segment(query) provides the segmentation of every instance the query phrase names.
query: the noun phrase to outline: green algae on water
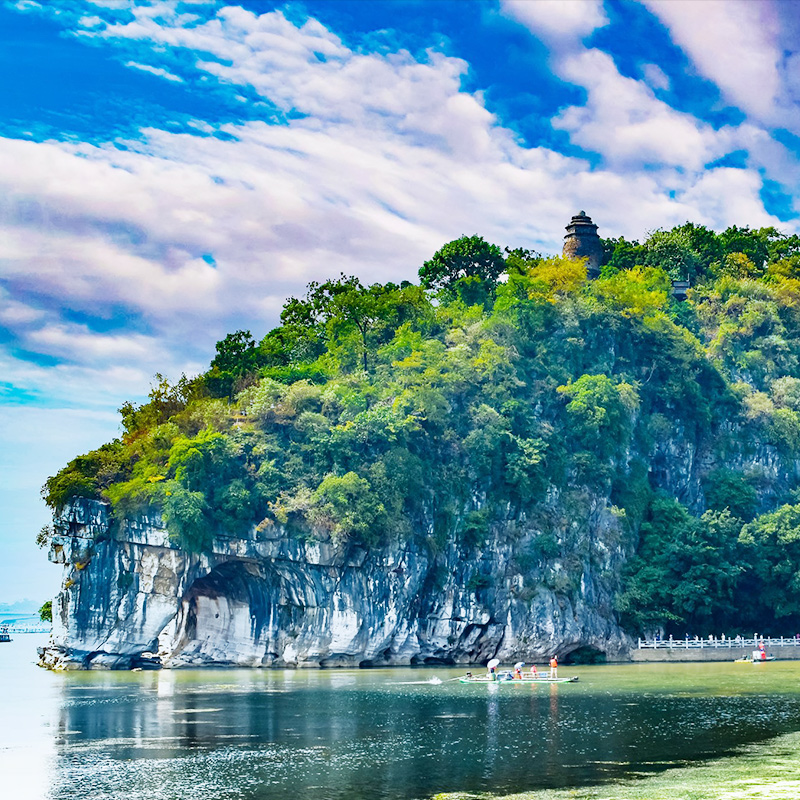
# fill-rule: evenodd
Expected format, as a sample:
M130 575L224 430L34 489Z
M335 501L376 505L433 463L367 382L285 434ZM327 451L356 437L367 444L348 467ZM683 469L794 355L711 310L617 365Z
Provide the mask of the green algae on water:
M552 790L541 790L505 795L482 793L444 793L435 795L434 800L797 800L800 796L800 733L792 733L777 737L767 742L744 747L735 755L695 765L669 769L657 775L598 786Z

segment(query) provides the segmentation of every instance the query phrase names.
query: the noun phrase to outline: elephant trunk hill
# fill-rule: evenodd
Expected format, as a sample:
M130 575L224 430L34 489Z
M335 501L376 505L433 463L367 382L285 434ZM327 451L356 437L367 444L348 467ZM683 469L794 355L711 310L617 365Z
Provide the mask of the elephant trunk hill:
M257 666L368 666L513 660L628 658L633 635L784 632L800 625L800 242L770 229L731 228L720 234L689 223L638 242L598 239L596 278L588 279L586 261L499 249L474 236L446 244L420 271L421 283L363 285L354 277L309 284L307 296L286 301L279 324L258 343L244 330L224 338L206 374L172 384L158 376L147 404L122 406L122 437L68 463L42 490L55 515L38 539L64 571L62 590L53 604L53 635L41 662L54 668L118 668L223 664Z

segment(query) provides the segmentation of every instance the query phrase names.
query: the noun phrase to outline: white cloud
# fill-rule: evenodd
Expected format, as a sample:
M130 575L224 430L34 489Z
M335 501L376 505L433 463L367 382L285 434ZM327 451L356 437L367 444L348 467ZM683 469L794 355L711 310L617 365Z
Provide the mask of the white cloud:
M285 112L294 111L310 116L316 124L351 124L394 129L429 147L444 147L464 157L474 156L489 143L487 131L495 122L478 97L459 92L461 80L468 67L466 62L431 51L426 62L420 62L404 51L384 55L357 53L345 47L337 36L312 19L296 27L280 11L258 15L237 7L225 7L213 20L187 28L165 26L139 13L133 22L109 26L98 35L108 39L140 40L212 54L221 61L198 60L195 67L224 82L250 86Z
M38 352L71 360L76 351L81 353L81 358L96 364L121 363L145 360L151 351L151 340L147 337L139 335L105 335L90 331L86 325L62 324L42 328L31 333L25 344L34 345Z
M156 76L161 77L173 82L184 82L182 78L164 69L132 61L127 61L125 66L150 73Z
M698 181L688 188L683 198L688 208L701 210L702 216L709 220L727 218L731 224L748 225L757 227L774 225L779 228L783 227L776 219L765 211L760 197L761 179L756 171L730 168L719 168L704 172Z
M586 105L569 107L553 120L554 126L568 131L573 141L586 149L603 154L608 163L620 169L640 167L644 165L679 167L695 171L702 169L705 164L724 153L727 142L708 125L687 114L680 113L656 98L643 82L621 76L610 56L598 50L587 50L564 58L559 64L559 72L565 78L588 89L588 99Z
M0 286L0 325L7 327L13 327L25 325L43 320L44 315L44 311L32 307L28 304L11 299L7 291Z
M112 414L126 400L142 401L146 398L154 375L159 372L172 381L178 380L181 374L195 375L208 365L188 359L177 349L176 342L166 342L153 338L147 354L135 360L128 358L130 351L114 354L113 348L90 344L93 353L101 354L95 362L77 363L73 361L54 364L40 364L14 357L0 349L0 371L4 385L1 408L5 409L25 399L36 407L83 408L87 413ZM88 336L84 335L76 344L85 345L93 336ZM125 337L119 334L116 338L124 350ZM145 342L145 338L134 336L134 345ZM108 346L110 338L101 336ZM64 347L69 342L61 342Z
M762 122L783 124L800 122L796 107L790 107L786 83L794 79L790 70L792 52L797 53L798 41L784 36L785 29L798 26L784 25L784 19L798 16L795 2L776 3L771 0L704 0L700 2L677 2L673 0L640 0L668 28L673 39L688 55L700 73L716 83L727 100Z
M78 23L82 28L91 28L105 26L105 22L98 16L86 16L79 18Z
M651 88L661 90L668 90L671 84L669 78L657 64L649 63L642 66L644 79Z
M534 0L501 0L501 8L503 12L526 26L535 34L547 40L556 39L581 39L591 34L594 30L607 24L608 20L604 11L602 0Z
M679 112L654 96L653 88L669 88L669 78L655 63L642 66L646 82L622 76L610 55L598 49L585 49L578 39L607 21L601 3L561 2L531 2L506 0L501 7L538 35L544 31L557 31L561 34L550 38L551 62L555 73L564 80L587 89L586 103L565 107L551 120L554 127L569 133L571 141L589 152L601 154L608 168L627 172L642 168L689 170L694 173L725 153L730 140L730 131L717 133L707 124L689 114Z
M610 55L598 49L586 49L580 40L590 30L606 21L600 5L586 3L586 23L581 22L576 10L582 3L565 3L565 17L559 17L557 6L509 0L502 8L548 42L553 70L561 79L587 89L586 103L565 107L552 120L553 127L568 132L571 141L587 151L601 155L603 166L615 172L630 173L645 167L652 173L657 190L669 192L669 209L679 208L689 189L702 180L704 167L735 151L747 150L747 185L761 182L760 173L793 191L800 177L800 166L796 157L770 135L764 121L797 119L797 102L800 98L800 79L792 78L788 69L800 38L800 16L793 15L793 3L777 4L770 0L757 3L741 0L706 0L697 3L680 0L640 0L669 27L676 42L687 50L708 76L718 79L722 88L736 96L740 106L755 116L745 123L717 128L688 113L679 111L655 97L653 90L670 89L670 79L656 63L642 64L643 82L621 75ZM731 222L727 210L736 204L714 205L716 212L706 224L722 228ZM759 217L764 217L763 202L752 205L749 191L743 204ZM700 218L708 207L706 202L704 209L686 209L687 217ZM788 88L794 79L798 86L793 97ZM784 66L779 70L781 44L784 52ZM562 31L560 35L543 35L550 29ZM771 215L769 224L780 224Z

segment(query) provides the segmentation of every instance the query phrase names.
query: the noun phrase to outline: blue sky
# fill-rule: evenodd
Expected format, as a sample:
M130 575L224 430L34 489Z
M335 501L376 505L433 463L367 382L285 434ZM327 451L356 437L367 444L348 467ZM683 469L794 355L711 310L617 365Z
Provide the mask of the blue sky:
M650 231L691 220L720 230L730 225L774 225L788 234L800 232L800 3L781 0L311 0L307 2L123 2L119 0L0 1L0 528L0 601L52 596L60 576L32 543L48 515L37 494L43 482L70 458L119 434L117 409L125 399L142 401L156 371L173 378L202 371L225 333L249 328L258 339L275 324L285 297L302 292L306 282L346 272L367 282L414 279L421 262L452 238L476 232L501 245L559 252L565 223L581 208L591 214L603 235L642 238Z

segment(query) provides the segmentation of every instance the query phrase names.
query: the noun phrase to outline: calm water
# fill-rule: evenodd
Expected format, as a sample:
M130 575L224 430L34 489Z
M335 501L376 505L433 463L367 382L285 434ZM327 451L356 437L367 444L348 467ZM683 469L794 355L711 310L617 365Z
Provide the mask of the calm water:
M276 671L229 670L51 674L35 667L35 647L43 637L28 635L0 647L0 676L3 688L0 710L0 769L5 797L37 799L114 798L248 800L291 797L299 800L424 798L440 791L462 790L504 792L594 784L730 753L738 746L800 729L800 663L606 666L560 669L580 676L580 683L549 686L486 686L419 683L435 676L446 681L462 670Z

